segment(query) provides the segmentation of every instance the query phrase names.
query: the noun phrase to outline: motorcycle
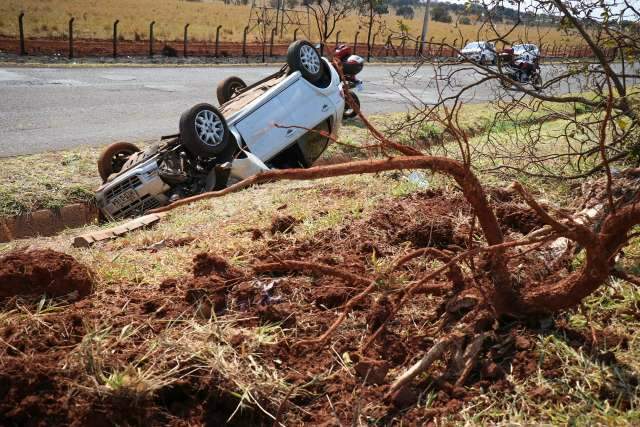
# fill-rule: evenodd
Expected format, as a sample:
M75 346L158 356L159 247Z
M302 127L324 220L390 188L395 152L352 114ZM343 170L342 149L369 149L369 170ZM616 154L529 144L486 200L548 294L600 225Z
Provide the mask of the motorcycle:
M334 58L337 58L341 63L345 80L350 90L363 91L363 82L356 77L357 74L361 72L364 66L364 59L357 55L353 55L350 47L346 45L342 44L337 46L334 53ZM358 113L347 103L343 114L343 118L354 118ZM352 91L350 91L351 97L358 107L360 106L360 101L356 94Z
M537 58L532 61L533 62L523 60L518 55L514 55L513 49L505 49L505 51L500 54L500 62L504 74L512 80L516 81L523 84L531 84L535 90L540 91L543 85L543 83L539 62ZM508 87L508 83L503 81L503 86Z

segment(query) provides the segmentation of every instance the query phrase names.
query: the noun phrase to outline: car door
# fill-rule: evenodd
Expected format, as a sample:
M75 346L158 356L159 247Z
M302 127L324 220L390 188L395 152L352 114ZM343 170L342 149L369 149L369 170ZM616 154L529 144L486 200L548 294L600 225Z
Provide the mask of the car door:
M256 110L235 125L250 151L263 161L267 161L285 149L307 132L331 114L334 109L329 98L313 88L306 80L300 78Z

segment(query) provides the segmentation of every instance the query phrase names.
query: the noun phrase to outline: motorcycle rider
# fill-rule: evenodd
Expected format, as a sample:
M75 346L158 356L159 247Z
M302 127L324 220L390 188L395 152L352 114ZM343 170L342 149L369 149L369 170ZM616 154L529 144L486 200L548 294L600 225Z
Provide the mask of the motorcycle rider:
M520 71L520 82L524 83L528 82L530 78L533 71L535 70L537 58L529 50L525 49L524 52L518 55L513 54L513 63Z

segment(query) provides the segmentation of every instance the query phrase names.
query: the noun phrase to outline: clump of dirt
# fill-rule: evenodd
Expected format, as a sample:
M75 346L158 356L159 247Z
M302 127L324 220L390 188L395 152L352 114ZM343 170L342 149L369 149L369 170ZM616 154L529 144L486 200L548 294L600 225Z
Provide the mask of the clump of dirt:
M313 296L315 299L315 304L318 306L323 306L329 308L339 307L348 301L351 296L353 296L354 292L344 287L320 287L315 290Z
M391 303L387 297L383 296L378 299L374 304L369 312L367 313L366 320L370 331L374 331L378 329L389 316L393 308Z
M505 227L525 235L538 228L544 226L544 224L534 211L526 206L511 202L507 202L496 205L495 208L496 215L501 224Z
M355 373L368 384L384 384L386 375L390 368L390 366L386 361L367 358L361 358L354 366Z
M285 327L293 327L296 323L296 307L289 303L285 303L281 304L263 304L259 305L256 311L257 314L263 323L278 323Z
M431 217L428 221L411 223L397 233L397 238L403 241L409 241L417 248L428 247L445 248L454 242L454 228L452 220L447 217Z
M423 192L413 194L406 198L388 203L381 209L377 210L366 223L371 226L385 231L392 243L397 244L409 241L415 248L428 247L444 248L452 244L460 246L466 245L467 236L466 223L459 218L466 218L468 223L471 218L471 208L462 195L445 193L440 190Z
M71 295L81 298L90 294L94 283L90 270L69 255L46 249L27 251L18 251L7 254L0 258L0 298L21 295L39 295L60 296Z
M193 258L193 273L194 277L202 277L214 274L218 275L225 279L236 279L242 276L242 272L232 266L224 259L218 255L205 253L200 253Z
M224 281L218 276L212 275L204 277L196 277L190 280L185 284L191 288L186 290L185 299L188 303L195 305L199 305L200 315L205 318L210 318L213 313L220 313L227 307L227 288Z
M300 224L302 221L290 215L277 215L273 217L271 226L270 228L271 234L275 235L277 233L292 233L296 225Z

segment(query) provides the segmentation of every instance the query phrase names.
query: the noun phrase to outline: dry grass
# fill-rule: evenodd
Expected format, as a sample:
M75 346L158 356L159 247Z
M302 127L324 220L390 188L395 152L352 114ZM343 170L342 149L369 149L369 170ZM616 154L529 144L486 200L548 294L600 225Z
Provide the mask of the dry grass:
M97 171L96 162L99 154L103 147L82 147L68 150L5 158L0 158L0 216L12 216L41 209L58 208L74 202L89 202L93 200L94 191L101 183ZM545 109L514 116L515 121L495 120L495 115L499 108L492 103L466 104L460 115L460 126L478 136L474 137L474 145L483 144L483 135L490 129L496 134L517 132L519 125L524 132L529 129L518 124L548 113ZM340 139L343 144L332 144L323 156L323 160L347 160L351 158L364 158L367 153L354 147L376 143L370 133L358 119L344 121L340 134ZM428 140L443 136L443 127L428 122L407 130L394 137L409 145L414 144L416 139ZM369 117L371 122L380 129L389 131L395 127L404 125L407 118L406 113L395 113ZM152 141L136 142L142 148ZM47 171L46 175L42 174L43 169ZM553 106L557 112L559 106Z
M156 20L155 37L159 40L182 40L184 24L190 23L189 31L190 37L195 40L214 40L217 25L223 24L221 39L225 41L242 41L243 29L247 24L250 6L225 5L220 1L200 1L164 0L160 2L152 0L110 0L106 1L86 0L4 0L0 5L0 34L16 38L18 31L17 16L21 11L25 12L25 29L27 37L61 37L67 33L68 19L75 16L75 38L92 38L109 39L112 34L113 21L120 19L119 32L125 39L148 38L149 22ZM464 39L489 38L493 37L478 25L459 25L431 22L429 36L438 41L446 37L449 41ZM554 28L533 28L521 27L510 37L515 41L524 40L541 44L566 44L577 43L575 38ZM398 32L400 19L408 26L409 34L416 38L421 32L423 11L417 8L415 19L405 20L391 13L383 17L384 36L377 38L378 43L384 42L388 30ZM359 42L365 41L366 34L362 19L354 15L341 22L336 30L342 31L341 40L353 41L356 32L360 31ZM293 28L283 36L283 41L291 41L293 34ZM317 30L312 22L311 39L317 39ZM253 32L248 40L255 40L258 34ZM499 24L498 29L507 28Z
M385 174L377 177L361 176L336 178L314 182L284 182L267 184L219 199L204 201L178 209L154 228L129 234L123 238L88 249L69 248L70 237L80 230L68 231L57 237L26 240L0 246L0 254L20 246L47 247L68 252L95 270L99 282L95 300L124 281L128 289L150 289L166 278L185 275L195 254L206 251L220 254L241 268L256 253L265 249L266 240L252 241L246 228L268 229L272 215L283 211L304 221L288 238L293 242L304 240L323 230L340 226L371 215L380 199L395 194L400 197L417 189L409 187L404 179ZM489 391L468 401L459 414L440 420L445 423L465 423L469 425L504 424L597 424L634 425L640 421L638 393L636 376L640 369L640 325L635 314L640 300L640 292L628 285L615 280L611 285L588 299L580 309L557 318L580 333L603 330L628 337L626 345L610 345L602 341L596 351L576 347L564 333L553 328L533 334L535 350L540 356L537 373L529 378L508 377L515 387L511 393ZM261 348L295 335L295 330L286 330L277 325L245 327L234 314L204 319L194 315L193 311L171 320L169 326L154 334L142 324L114 328L108 316L86 327L86 335L80 344L70 349L66 361L68 367L80 366L93 380L86 382L94 392L141 398L188 375L193 367L219 373L233 393L246 404L270 402L276 406L287 393L288 383L276 372L267 370L261 358ZM63 311L65 307L54 301L44 300L36 306L24 306L0 313L0 327L12 325L25 330L47 327L49 316ZM138 251L154 242L182 236L197 236L197 240L187 247L162 249L155 253ZM139 357L119 365L107 364L113 352L125 348L137 348ZM230 338L239 332L247 338L241 350L229 345ZM558 376L548 376L543 369L546 360L557 361ZM602 363L598 357L608 352L613 355L615 363ZM427 409L432 391L426 390L420 405ZM623 409L616 403L620 398L630 402L631 408ZM352 366L346 361L342 369L352 370ZM532 390L544 390L543 394L532 395ZM328 215L318 215L320 209ZM355 327L350 322L344 327Z

